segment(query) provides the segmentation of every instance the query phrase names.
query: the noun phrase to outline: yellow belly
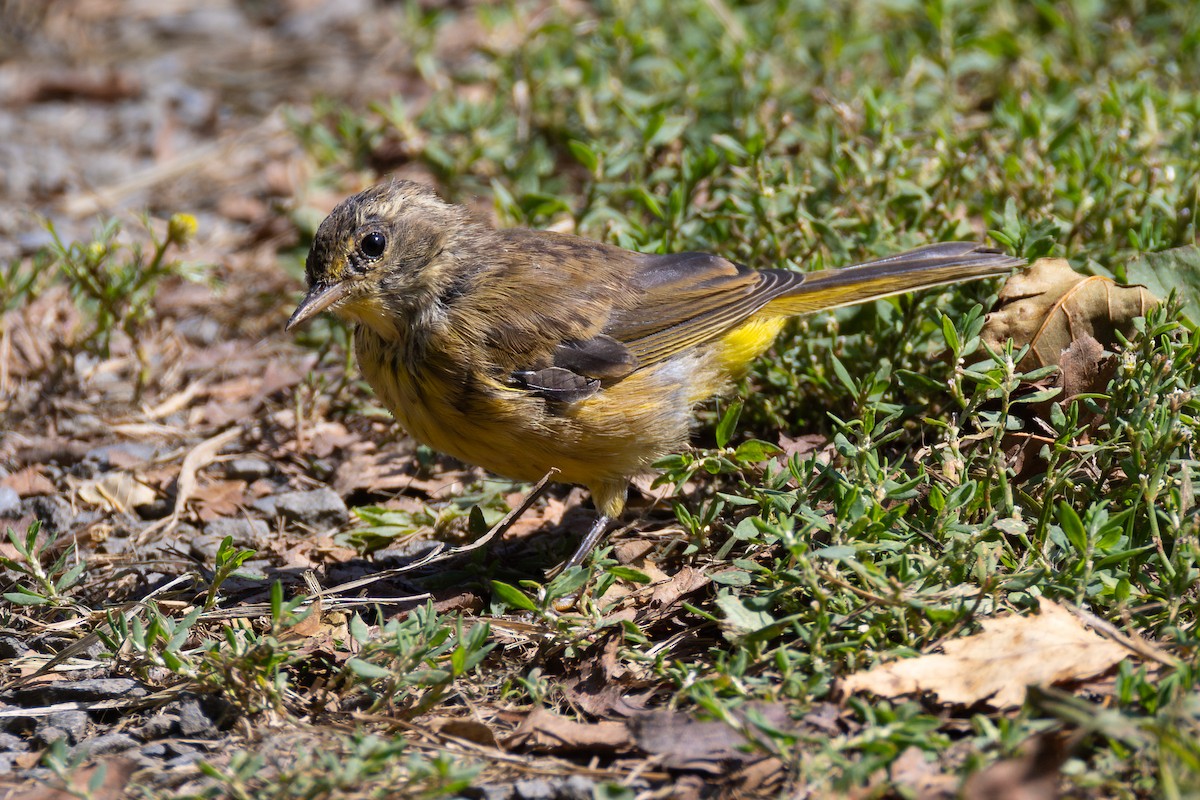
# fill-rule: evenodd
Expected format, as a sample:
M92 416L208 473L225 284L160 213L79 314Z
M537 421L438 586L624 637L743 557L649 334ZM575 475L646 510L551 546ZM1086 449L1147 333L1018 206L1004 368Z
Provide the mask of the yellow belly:
M722 392L747 364L769 346L783 323L781 319L753 320L716 341L641 369L585 399L571 404L557 404L476 374L469 376L420 367L399 368L391 344L361 328L355 340L363 374L399 423L416 439L439 451L507 477L528 481L538 480L554 467L559 481L587 485L606 514L619 513L629 479L648 470L653 462L686 446L694 405Z

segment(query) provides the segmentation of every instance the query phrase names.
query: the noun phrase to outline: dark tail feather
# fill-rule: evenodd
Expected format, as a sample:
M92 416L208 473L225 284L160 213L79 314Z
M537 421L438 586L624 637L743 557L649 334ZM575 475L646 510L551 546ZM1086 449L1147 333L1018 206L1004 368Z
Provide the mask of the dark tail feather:
M840 307L903 293L1003 274L1026 262L993 248L971 242L947 242L930 245L855 266L806 274L803 282L790 292L771 301L764 310L768 314L793 315Z

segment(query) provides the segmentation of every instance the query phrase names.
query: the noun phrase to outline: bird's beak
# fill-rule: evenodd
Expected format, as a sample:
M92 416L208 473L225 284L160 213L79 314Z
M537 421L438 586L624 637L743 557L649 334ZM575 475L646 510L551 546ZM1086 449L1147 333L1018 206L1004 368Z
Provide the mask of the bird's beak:
M312 287L295 310L285 327L285 331L290 331L298 325L326 310L346 296L349 286L344 280L332 284L323 286L319 284Z

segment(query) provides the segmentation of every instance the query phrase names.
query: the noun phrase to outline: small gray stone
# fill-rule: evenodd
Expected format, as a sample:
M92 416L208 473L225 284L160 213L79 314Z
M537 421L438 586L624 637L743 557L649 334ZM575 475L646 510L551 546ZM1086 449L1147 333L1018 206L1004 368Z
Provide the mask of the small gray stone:
M57 494L52 496L35 496L27 498L22 502L21 515L28 514L41 521L46 533L59 533L67 530L72 527L78 516L72 509L69 503Z
M186 699L174 704L179 714L179 731L182 736L189 738L211 738L216 736L218 732L215 724L205 713L197 699Z
M516 797L522 800L555 800L556 794L555 790L551 783L544 779L526 779L516 781L514 785Z
M8 733L0 732L0 752L26 752L29 748L29 744L24 738Z
M132 731L145 740L150 741L167 737L173 735L179 720L178 715L164 711L154 715L148 719Z
M19 688L12 692L13 701L21 705L42 704L47 705L66 702L86 702L116 698L139 698L147 695L147 689L135 680L119 678L108 678L51 683Z
M16 238L23 255L31 255L38 250L48 247L54 244L54 237L47 230L39 229L40 230L19 234Z
M17 637L9 636L0 636L0 659L7 660L24 657L34 651L24 642Z
M10 487L5 486L0 488L0 516L14 517L20 515L21 505L21 497L15 490Z
M181 754L171 759L164 764L165 769L172 769L189 766L204 757L204 753L197 751Z
M39 719L34 730L34 738L46 745L58 739L65 738L68 744L76 744L85 738L89 722L89 718L86 712L77 710L66 710L52 713Z
M249 482L270 476L273 470L271 464L263 459L255 458L238 458L230 462L227 469L227 474L230 478L244 480Z
M255 501L251 506L260 512L267 518L272 519L279 516L275 496L268 495Z
M145 757L157 759L163 759L168 757L172 752L166 743L160 742L154 742L139 749L139 754Z
M338 494L328 487L315 490L290 492L275 496L275 505L277 513L289 521L303 524L313 527L335 527L345 524L349 519L349 511Z
M122 443L109 444L94 448L86 453L85 460L94 462L102 468L106 469L112 466L112 460L114 456L122 457L122 463L131 461L142 462L151 462L158 453L158 448L150 444L135 442L120 442Z
M223 537L197 532L194 536L187 538L189 555L205 564L212 564L215 560L216 555L222 542Z
M514 793L513 787L508 784L489 784L478 787L477 793L480 800L512 800Z
M594 796L595 782L591 779L581 775L571 775L560 785L559 796L563 800L591 800Z
M34 735L34 742L40 747L48 746L59 740L65 740L68 744L71 743L71 739L67 732L54 726L44 725L39 725Z
M123 752L138 746L138 741L130 735L122 733L111 733L85 740L75 747L75 751L87 753L91 757L112 753Z
M265 539L271 535L271 528L264 520L235 517L214 519L206 525L204 529L205 536L217 539L218 543L226 537L232 537L234 544L244 547L261 547Z
M210 345L220 337L222 331L220 323L211 317L190 317L179 321L176 325L176 331L191 343L198 345Z

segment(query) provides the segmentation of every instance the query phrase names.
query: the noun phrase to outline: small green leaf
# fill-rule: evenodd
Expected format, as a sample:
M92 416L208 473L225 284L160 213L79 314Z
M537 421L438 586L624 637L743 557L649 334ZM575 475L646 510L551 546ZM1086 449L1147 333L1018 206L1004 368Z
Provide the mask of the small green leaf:
M764 461L770 457L782 452L782 449L775 445L761 440L752 439L740 444L735 451L735 458L741 463L756 463Z
M622 580L640 584L647 584L651 582L651 578L641 571L631 567L625 566L614 566L607 568L609 573Z
M366 643L370 637L370 632L368 626L358 614L354 614L351 618L348 624L348 631L355 642L362 644Z
M352 657L347 660L346 665L353 673L360 677L370 680L384 679L392 676L392 672L387 669L375 664L356 657Z
M1087 535L1081 519L1073 508L1063 500L1058 507L1058 518L1064 533L1072 545L1081 555L1087 553Z
M752 577L749 572L742 570L733 569L716 573L711 576L713 583L721 585L740 587L749 586L752 582Z
M958 353L961 348L961 343L953 322L946 314L941 315L941 324L943 335L947 345L953 352Z
M491 582L493 593L507 605L518 609L537 612L537 605L526 595L517 588L504 582L493 580Z
M477 505L471 508L469 516L468 529L471 535L475 537L481 536L487 533L490 528L486 519L483 510Z
M586 144L577 140L570 140L568 143L568 148L575 159L581 164L590 172L595 173L599 165L599 159L595 152Z
M732 594L721 594L716 601L718 606L724 613L725 622L735 631L740 634L751 634L772 625L776 622L775 618L766 611L763 598L750 598L744 599Z
M1160 300L1165 300L1173 288L1183 305L1182 314L1194 326L1200 325L1200 248L1194 244L1155 253L1147 253L1126 268L1129 281L1143 285Z
M735 400L723 414L716 428L715 435L718 447L723 448L727 445L730 440L735 429L743 407L743 402L740 398Z
M832 367L835 375L845 388L853 395L857 397L859 393L859 388L850 373L836 356L831 356Z
M32 606L45 604L49 602L48 598L33 593L18 586L17 591L2 594L4 598L15 604Z

